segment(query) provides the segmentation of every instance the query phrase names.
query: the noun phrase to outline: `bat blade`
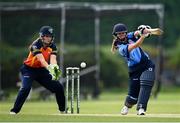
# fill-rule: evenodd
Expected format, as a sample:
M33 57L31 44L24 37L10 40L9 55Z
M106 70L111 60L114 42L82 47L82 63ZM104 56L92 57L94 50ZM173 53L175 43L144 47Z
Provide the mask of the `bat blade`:
M159 28L154 28L152 29L147 29L151 34L156 35L162 35L163 34L163 30L162 30Z

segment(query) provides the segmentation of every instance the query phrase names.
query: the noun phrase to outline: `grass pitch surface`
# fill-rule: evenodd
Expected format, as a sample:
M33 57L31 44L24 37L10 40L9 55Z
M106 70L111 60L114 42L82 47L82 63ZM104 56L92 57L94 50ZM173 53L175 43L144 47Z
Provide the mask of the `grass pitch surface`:
M173 93L160 93L158 99L155 99L151 98L148 105L148 110L146 115L144 116L140 116L136 115L136 107L133 107L130 111L128 115L124 116L120 115L120 110L123 105L125 94L119 93L104 93L100 96L99 100L91 100L89 99L88 101L82 100L81 103L80 114L60 114L57 109L57 106L55 100L47 101L27 101L24 105L21 111L18 115L9 115L9 111L12 106L14 102L15 101L6 101L0 102L0 122L180 122L180 97L179 93L175 92Z

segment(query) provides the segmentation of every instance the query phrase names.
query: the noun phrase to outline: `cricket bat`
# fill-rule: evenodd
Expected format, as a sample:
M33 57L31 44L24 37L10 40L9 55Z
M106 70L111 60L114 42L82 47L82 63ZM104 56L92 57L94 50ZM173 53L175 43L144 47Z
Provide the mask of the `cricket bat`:
M159 28L153 28L151 29L147 29L151 34L156 35L162 35L163 34L163 30L162 30Z

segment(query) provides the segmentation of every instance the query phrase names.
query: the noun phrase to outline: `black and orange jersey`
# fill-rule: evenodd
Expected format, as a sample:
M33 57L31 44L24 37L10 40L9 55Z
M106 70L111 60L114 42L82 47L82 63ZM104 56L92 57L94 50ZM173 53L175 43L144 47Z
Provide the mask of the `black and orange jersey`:
M57 55L55 54L57 54L57 49L55 44L53 42L50 46L46 47L43 47L43 43L41 39L36 39L38 40L34 41L30 47L30 52L27 58L24 62L24 64L30 67L37 68L43 67L42 66L40 62L37 58L36 55L40 53L42 53L42 56L43 54L45 60L49 63L50 59L50 55L53 54Z

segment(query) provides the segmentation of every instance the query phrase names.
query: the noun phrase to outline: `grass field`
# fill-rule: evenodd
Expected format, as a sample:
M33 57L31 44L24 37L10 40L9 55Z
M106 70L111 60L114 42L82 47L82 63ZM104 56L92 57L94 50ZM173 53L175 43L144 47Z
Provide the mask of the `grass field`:
M137 116L136 113L135 107L132 108L127 116L124 116L120 115L120 110L123 105L125 94L123 93L110 93L106 92L101 95L99 100L95 100L81 101L81 105L80 114L60 114L57 110L57 106L55 101L54 100L43 102L45 101L30 101L26 102L21 112L17 115L9 115L9 111L13 104L13 101L0 102L0 122L180 122L180 94L176 92L166 93L161 93L158 98L159 99L155 99L151 98L149 102L148 108L147 115L143 116Z

